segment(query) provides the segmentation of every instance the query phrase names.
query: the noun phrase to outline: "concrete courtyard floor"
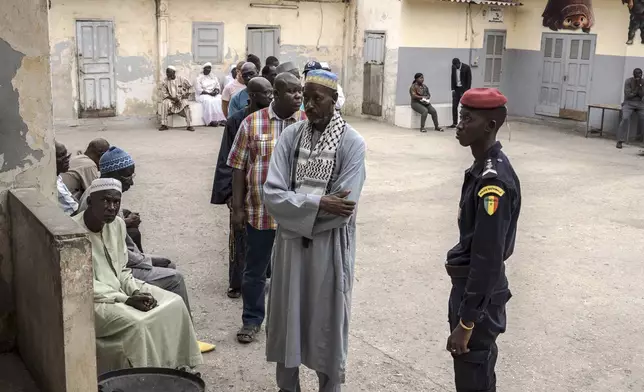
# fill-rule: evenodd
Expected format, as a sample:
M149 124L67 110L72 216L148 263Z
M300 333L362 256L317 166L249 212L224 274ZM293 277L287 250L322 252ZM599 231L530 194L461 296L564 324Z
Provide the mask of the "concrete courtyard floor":
M644 344L641 336L644 307L644 240L644 210L642 206L644 163L635 146L616 151L612 140L590 138L542 126L511 122L512 140L508 141L508 128L501 129L500 138L521 180L524 199L515 252L507 267L513 297L508 306L508 332L499 338L500 357L497 368L499 391L518 392L644 391ZM452 131L426 134L363 120L348 119L368 141L368 178L360 201L357 257L350 336L350 347L346 391L453 391L451 356L444 350L448 331L446 309L450 283L443 266L446 252L457 242L457 207L464 170L473 162L469 151L458 144ZM199 128L194 134L180 130L160 133L148 126L120 125L60 129L56 135L72 152L85 147L92 138L100 136L130 152L137 164L136 185L124 196L124 207L141 212L145 251L168 256L176 262L188 282L198 337L217 344L217 351L203 356L206 363L201 369L210 391L276 391L273 365L265 363L263 333L258 342L242 347L234 336L241 323L241 301L226 298L228 214L226 207L209 205L214 168L223 128ZM303 370L303 391L314 391L317 379L313 371Z

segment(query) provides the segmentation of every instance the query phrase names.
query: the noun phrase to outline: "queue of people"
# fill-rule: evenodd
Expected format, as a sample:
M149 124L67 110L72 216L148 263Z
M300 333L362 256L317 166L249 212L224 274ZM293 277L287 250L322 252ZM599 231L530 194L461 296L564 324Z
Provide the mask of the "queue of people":
M235 68L234 76L242 87L230 99L213 189L212 203L229 205L231 223L229 297L243 299L242 326L236 336L240 343L252 343L266 318L269 325L267 360L277 363L277 383L283 391L299 391L298 366L302 364L318 371L322 391L336 391L344 380L347 347L348 319L355 253L355 210L365 177L364 162L364 140L342 118L338 109L338 78L317 63L315 69L307 69L304 84L292 63L285 64L287 71L277 74L276 58L263 69L264 78L258 75L258 64L248 61ZM184 279L170 259L143 253L140 214L121 207L122 195L133 186L136 173L134 159L125 151L102 138L90 142L84 153L70 154L62 143L56 143L58 201L61 209L89 232L94 269L94 294L98 365L100 373L127 367L170 367L190 370L203 362L202 353L214 350L214 345L198 341L192 324L189 298ZM173 113L185 116L188 128L192 129L188 92L193 86L169 66L162 87L162 129L167 127L167 116ZM212 65L206 64L195 85L202 105L218 105L220 93L218 81L211 77ZM312 281L327 294L330 302L313 313L308 309L318 298L308 285ZM223 110L203 111L218 126L223 120ZM304 268L297 259L320 259L318 265ZM271 265L275 265L274 284L266 287ZM302 270L296 277L289 274L294 267ZM269 296L268 315L264 304L266 292ZM274 150L279 151L277 161L270 160Z
M276 383L282 392L299 392L299 366L304 365L318 373L320 391L339 391L345 379L348 331L355 258L355 212L365 178L364 139L345 122L337 109L338 95L337 75L320 68L307 69L303 86L299 71L292 63L278 65L273 85L266 77L252 76L247 82L247 106L230 116L223 135L216 168L211 203L227 205L230 211L229 284L227 295L232 298L241 296L243 301L242 324L236 335L241 344L254 343L263 323L267 322L266 355L268 361L276 363ZM265 293L270 297L265 308ZM271 284L266 283L269 272Z

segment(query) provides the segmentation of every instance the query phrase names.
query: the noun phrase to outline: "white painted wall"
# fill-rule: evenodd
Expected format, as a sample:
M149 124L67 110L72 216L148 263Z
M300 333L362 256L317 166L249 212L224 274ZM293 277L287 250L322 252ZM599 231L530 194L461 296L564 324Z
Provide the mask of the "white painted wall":
M489 22L489 6L473 4L455 3L438 0L403 0L401 19L402 34L400 46L407 47L456 48L464 49L483 48L484 34L485 30L511 30L514 24L517 7L503 7L504 19L502 23L496 22ZM467 12L471 9L471 15Z
M297 3L297 10L250 7L251 0L170 0L168 11L170 16L169 27L169 43L168 48L169 62L177 67L180 73L192 80L201 72L201 65L192 60L192 22L220 22L224 24L224 62L220 64L213 64L213 72L222 78L230 71L230 66L246 58L247 25L280 26L282 53L277 56L281 62L293 61L302 68L306 62L312 59L328 62L336 73L342 74L343 58L343 42L345 3L325 3L307 2ZM261 59L263 66L266 59Z

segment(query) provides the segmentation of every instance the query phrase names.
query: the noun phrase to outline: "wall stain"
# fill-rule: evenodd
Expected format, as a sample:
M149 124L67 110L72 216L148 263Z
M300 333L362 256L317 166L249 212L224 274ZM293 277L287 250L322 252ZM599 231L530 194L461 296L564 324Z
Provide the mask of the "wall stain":
M31 156L37 160L41 159L44 155L42 151L38 150L32 150L26 140L28 129L20 114L19 107L19 94L17 90L13 88L12 81L21 65L24 54L15 50L4 40L0 38L0 56L3 60L3 65L0 69L0 139L3 147L0 151L0 155L3 155L3 160L0 172L12 170L20 167L29 161L27 157Z
M77 99L72 89L73 83L72 71L74 67L73 63L76 55L73 42L68 40L56 43L53 47L50 59L52 78L52 87L54 118L61 119L78 118L76 105Z
M124 116L136 116L147 115L145 116L153 115L156 111L154 103L131 98L127 98L125 101L125 107L122 114Z
M150 59L144 56L121 56L116 59L115 69L116 75L116 80L119 82L125 83L137 81L145 78L154 77L156 66Z

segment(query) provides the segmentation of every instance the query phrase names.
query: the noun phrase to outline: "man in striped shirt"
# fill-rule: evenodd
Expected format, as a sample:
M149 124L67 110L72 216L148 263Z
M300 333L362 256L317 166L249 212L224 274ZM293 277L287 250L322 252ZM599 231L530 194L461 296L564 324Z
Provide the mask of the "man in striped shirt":
M230 152L227 163L233 170L233 184L232 217L233 225L239 229L245 227L247 234L247 246L242 284L243 312L242 317L243 325L236 337L240 343L251 343L260 329L265 317L265 294L266 272L270 261L272 248L275 235L276 223L266 210L262 202L262 190L267 174L272 152L283 129L292 124L306 119L306 115L300 109L302 102L302 87L298 79L290 73L281 73L275 80L274 100L271 105L248 116L241 124Z

